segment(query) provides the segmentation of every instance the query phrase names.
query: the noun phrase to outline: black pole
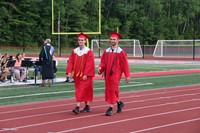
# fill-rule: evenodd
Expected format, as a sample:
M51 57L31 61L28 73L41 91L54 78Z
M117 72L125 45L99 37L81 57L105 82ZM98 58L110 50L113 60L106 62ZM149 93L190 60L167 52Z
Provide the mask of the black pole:
M60 44L60 48L59 52L60 50L59 57L61 57L61 48L62 50L61 46L61 42ZM61 40L61 37L60 38Z
M23 15L23 22L24 20L23 25L23 53L25 53L25 15L24 13ZM25 5L25 4L23 2L23 10L25 14Z
M145 53L144 46L144 39L145 35L144 26L144 17L143 19L143 23L142 26L143 24L142 30L143 28L143 32L142 43L142 50L143 56L142 57L144 60L144 51Z
M194 25L193 30L193 60L195 60L195 49L196 51L195 46L196 40L195 42L196 36L196 25L195 18L197 17L194 17L194 22L192 23L194 23L193 27ZM195 14L195 16L196 16L196 15Z
M23 24L23 53L25 53L25 24Z

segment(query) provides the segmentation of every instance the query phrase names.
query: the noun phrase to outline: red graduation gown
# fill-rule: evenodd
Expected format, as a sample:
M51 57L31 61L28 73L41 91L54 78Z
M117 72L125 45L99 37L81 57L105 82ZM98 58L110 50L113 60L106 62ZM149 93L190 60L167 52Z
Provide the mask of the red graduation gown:
M126 77L130 77L130 70L127 58L127 56L124 50L119 47L118 47L113 51L113 53L111 48L107 48L104 52L101 58L101 61L99 67L101 67L100 75L102 73L104 73L105 83L105 99L108 103L113 104L115 104L119 99L119 83L123 72L125 76ZM111 73L113 74L110 74Z
M93 78L95 75L95 70L94 55L92 51L87 47L83 48L85 49L80 50L79 46L78 48L74 49L71 54L67 65L66 74L71 73L73 75L75 83L75 94L77 102L85 102L87 101L92 102L93 98ZM87 80L83 80L83 76L85 75L87 76Z

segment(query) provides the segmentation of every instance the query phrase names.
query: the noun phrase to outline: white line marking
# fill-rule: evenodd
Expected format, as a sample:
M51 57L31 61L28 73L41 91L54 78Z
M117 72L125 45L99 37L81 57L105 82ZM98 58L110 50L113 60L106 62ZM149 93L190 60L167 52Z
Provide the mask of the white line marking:
M66 106L75 104L74 101L73 103L67 104L62 104L50 106L45 106L34 108L24 109L20 110L8 111L4 112L0 112L0 116L2 114L15 113L19 112L26 111L42 109L50 108L54 108L62 106ZM182 90L175 91L161 92L152 93L148 94L144 94L138 95L136 94L132 96L128 96L128 97L126 96L120 98L124 99L122 98L137 97L150 96L154 95L163 94L167 94L171 93L182 92L194 90L199 90L200 88L196 89L196 88L192 89ZM96 100L92 102L95 102L104 101L102 98L101 100ZM130 95L130 92L125 92L127 93L123 93L125 94L129 93Z
M22 95L15 96L1 97L0 100L6 99L19 98L25 97L36 96L46 95L55 94L60 94L74 92L74 90L72 91L59 91L55 92L41 93L32 94ZM120 86L118 87L123 88L135 86L149 85L154 83L141 83L143 84L129 85ZM101 90L106 89L104 87L102 88L98 88L94 89L94 91L97 90Z
M43 93L39 93L33 94L23 95L13 96L5 97L1 97L0 100L6 99L17 98L27 97L34 96L44 95L55 94L66 93L73 92L75 91L57 91L59 92L55 92Z
M44 125L56 123L68 121L73 120L87 118L94 117L102 115L104 115L104 113L99 113L97 114L84 116L71 118L66 119L62 119L53 121L44 122L35 124L27 125L16 127L13 128L20 129L27 128L31 127ZM168 112L160 113L152 115L143 116L141 117L137 117L129 119L122 120L118 121L111 122L100 124L95 125L94 127L103 125L116 123L121 122L127 121L130 120L134 120L144 118L156 116L161 115L167 114L180 112L184 111L195 110L200 109L200 107L193 107L195 108L190 108L186 109L178 110ZM194 100L187 100L185 101L174 102L169 103L161 104L154 105L141 107L129 109L124 110L123 112L131 111L136 110L141 110L141 109L143 110L149 108L159 107L169 105L177 103L175 104L177 104L189 102L194 102ZM74 130L78 129L77 127L76 129L72 129ZM94 126L90 126L88 127L92 127ZM198 100L200 100L199 98ZM1 133L1 129L0 131Z
M172 123L159 126L151 127L153 128L148 128L144 129L131 132L129 133L138 133L146 131L149 131L161 128L173 126L182 124L187 123L194 122L195 121L199 121L200 119L200 118L195 118L197 119L191 119L183 121L177 122Z
M197 75L197 73L190 73L192 74L186 73L188 74L184 74L172 75L163 75L155 76L141 77L135 77L135 80L144 79L153 79L163 78L167 77L165 78L174 77L182 77L190 75ZM198 74L199 76L199 73ZM183 86L184 86L184 85L183 84ZM185 86L186 86L186 85L185 84Z
M0 129L0 130L9 131L17 131L17 129L15 128L4 128Z
M197 110L200 109L200 107L195 107L197 108L192 108L184 109L180 110L172 111L161 113L150 115L149 115L138 117L126 119L116 121L103 123L94 125L88 126L77 128L75 128L67 130L56 132L57 133L64 133L74 131L78 131L80 130L92 128L106 125L114 124L124 122L135 120L147 118L158 116L170 114L176 113L189 111L193 110Z
M19 117L12 118L0 120L0 122L2 122L16 120L22 119L35 117L39 117L47 115L51 115L67 112L72 110L64 110L66 111L62 111L47 113L39 114L35 115L31 115L27 116ZM176 98L186 96L192 95L190 96L195 95L200 94L200 93L194 93L196 94L192 94L178 95L170 97L162 97L150 99L138 100L136 101L126 102L126 104L137 103L147 102L157 100L172 98ZM108 106L106 105L103 105L99 106L93 106L93 108L98 108ZM197 101L200 99L193 99L190 101ZM172 104L178 104L178 102L174 103L174 102L169 103ZM127 97L125 98L129 98L131 97ZM101 101L103 100L98 100Z
M175 88L176 90L180 89L178 90L182 89L180 90L186 89L187 86L188 87L195 87L200 88L200 84L195 84L195 85L179 86L172 87L158 88L146 90L137 90L137 91L135 90L131 91L121 92L121 94L125 94L129 93L129 94L134 92L135 94L135 92L139 93L144 92L151 92L151 93L155 91L161 91L165 90L163 91L168 91L172 89L174 90ZM46 103L54 101L61 101L66 100L64 99L62 100L52 100L37 102L33 102L18 104L12 105L0 106L0 110L2 108L13 107L17 107L26 105L35 104L42 103ZM99 94L97 95L96 96L96 97L100 96L103 94ZM67 98L68 100L73 98L72 96L71 98ZM191 90L187 88L187 89L188 90L183 90L186 91ZM154 94L156 94L155 92Z

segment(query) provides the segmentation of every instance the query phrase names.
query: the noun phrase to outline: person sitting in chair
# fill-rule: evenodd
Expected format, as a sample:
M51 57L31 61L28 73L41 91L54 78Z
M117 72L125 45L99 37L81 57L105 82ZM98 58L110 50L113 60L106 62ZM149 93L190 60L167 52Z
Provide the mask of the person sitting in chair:
M27 69L25 67L21 67L22 61L22 55L19 53L18 53L15 58L16 58L15 61L16 61L13 70L12 68L13 77L15 77L19 82L26 81L26 77L28 73Z
M7 66L7 64L8 60L9 62L9 54L7 53L5 53L1 60L0 64L1 66L1 72L0 81L2 82L6 82L7 78L7 76L9 73L9 68L5 66Z

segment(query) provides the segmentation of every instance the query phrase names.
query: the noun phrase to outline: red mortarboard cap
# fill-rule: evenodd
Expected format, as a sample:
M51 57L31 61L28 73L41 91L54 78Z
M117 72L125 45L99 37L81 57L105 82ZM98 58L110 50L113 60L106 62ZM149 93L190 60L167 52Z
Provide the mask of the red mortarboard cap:
M86 39L90 37L89 36L83 33L79 33L81 34L78 34L78 38L82 38Z
M122 35L116 32L111 32L110 35L112 37L122 38Z

